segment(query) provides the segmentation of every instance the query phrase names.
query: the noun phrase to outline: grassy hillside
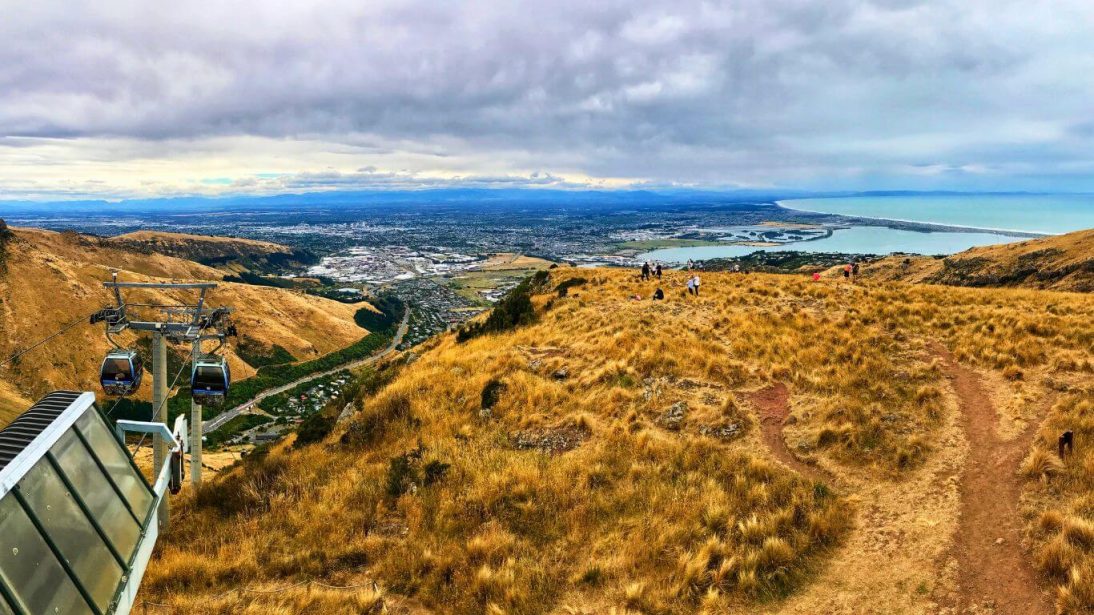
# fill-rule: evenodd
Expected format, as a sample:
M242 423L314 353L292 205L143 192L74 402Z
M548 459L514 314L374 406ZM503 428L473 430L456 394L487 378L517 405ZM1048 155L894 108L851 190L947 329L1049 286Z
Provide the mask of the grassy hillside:
M0 278L0 354L5 357L112 301L101 282L109 280L112 267L120 270L123 281L220 280L221 272L194 262L154 253L147 254L105 246L98 239L31 229L16 229L14 237L7 242L7 257ZM274 288L222 282L209 298L210 304L236 307L234 318L251 354L272 353L277 348L299 360L313 359L352 344L365 333L354 322L355 306ZM79 326L0 371L0 414L0 424L11 418L11 410L56 388L96 388L97 371L104 353L110 348L101 326ZM228 353L234 377L241 380L255 374L255 369L232 352ZM157 291L138 291L129 296L131 301L155 300L171 302L178 299ZM150 379L146 379L141 398L150 399ZM133 344L133 334L126 334L121 340Z
M1016 438L1057 390L1084 391L1094 377L1094 306L1085 295L1021 290L960 289L900 284L854 285L777 275L704 274L701 298L685 295L683 272L666 273L666 301L649 300L655 284L640 282L633 271L558 269L530 292L531 317L510 318L474 337L447 334L363 387L353 416L318 442L297 448L288 443L248 461L180 501L174 526L150 568L141 598L189 612L362 612L382 602L420 612L457 613L930 612L979 599L953 571L961 560L954 541L963 534L961 472L973 443L961 429L962 391L952 383L953 360L991 386L998 433Z
M975 248L945 258L893 256L868 265L863 270L864 277L881 281L903 281L978 287L1020 287L1094 293L1094 229L1063 235L1008 244Z
M104 243L109 246L145 253L153 253L172 256L235 272L244 272L252 269L265 270L274 270L284 266L305 264L318 260L311 253L275 243L242 238L209 236L155 231L137 231L105 239Z

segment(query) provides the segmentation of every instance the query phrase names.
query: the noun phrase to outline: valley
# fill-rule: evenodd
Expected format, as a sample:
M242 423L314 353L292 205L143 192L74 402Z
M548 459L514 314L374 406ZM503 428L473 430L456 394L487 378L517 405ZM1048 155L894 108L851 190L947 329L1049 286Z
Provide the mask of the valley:
M468 269L361 288L362 301L325 299L302 287L224 282L228 276L284 276L267 255L291 253L279 245L161 234L120 240L16 227L7 240L0 294L8 354L32 341L37 319L56 327L108 300L100 284L113 268L133 280L221 279L212 301L236 307L242 338L228 356L239 379L226 413L207 416L210 476L197 492L187 488L176 500L172 531L159 542L140 600L180 612L319 612L494 613L892 612L1023 613L1079 612L1094 606L1088 519L1090 411L1094 398L1094 305L1087 289L1090 231L974 250L944 259L896 256L864 259L861 278L845 281L826 256L791 255L763 266L786 273L704 270L701 296L685 293L686 271L667 269L661 281L642 281L633 268L576 267L513 254L493 254ZM18 412L46 387L95 388L96 357L108 347L100 332L83 326L0 371L0 411ZM1063 429L1077 433L1078 454L1059 461L1052 446ZM184 386L171 407L189 407ZM1036 257L1036 273L1021 268ZM649 299L658 285L666 299Z
M1069 471L1085 477L1078 458L1061 466L1036 459L1059 425L1086 430L1080 409L1089 407L1094 360L1089 351L1094 310L1088 295L1023 289L971 289L917 284L861 282L764 274L706 273L700 298L683 293L684 272L665 273L666 300L650 301L651 286L632 270L559 268L524 285L534 316L490 333L436 337L404 357L392 357L363 381L349 411L297 445L291 438L236 466L181 505L189 523L168 539L150 573L146 599L185 611L197 602L219 611L262 610L284 603L342 613L380 602L405 612L721 613L742 610L776 613L857 612L1051 612L1051 603L1083 604L1084 577L1051 578L1064 548L1069 568L1088 565L1077 537L1086 523L1051 505L1045 493L1070 487ZM196 551L188 527L210 532ZM297 590L315 581L331 589ZM239 587L279 593L230 592Z

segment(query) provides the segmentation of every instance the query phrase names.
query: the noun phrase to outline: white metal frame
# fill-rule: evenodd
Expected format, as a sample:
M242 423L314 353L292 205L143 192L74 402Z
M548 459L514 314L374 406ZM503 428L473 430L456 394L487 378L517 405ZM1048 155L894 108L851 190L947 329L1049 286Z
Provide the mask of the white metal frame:
M55 419L45 428L24 448L16 456L10 463L0 470L0 498L6 496L32 467L40 460L66 431L73 426L77 419L95 403L95 395L90 392L84 392L79 396Z
M159 533L160 502L166 498L170 479L171 463L163 463L153 485L154 499L152 510L139 546L132 560L129 574L117 596L113 615L128 615L136 603L136 598ZM164 423L126 420L118 420L115 425L120 435L126 432L149 433L162 437L165 442L171 441L174 445L168 450L169 455L183 451L186 442L187 428L185 416L181 415L175 420L175 428L173 432Z

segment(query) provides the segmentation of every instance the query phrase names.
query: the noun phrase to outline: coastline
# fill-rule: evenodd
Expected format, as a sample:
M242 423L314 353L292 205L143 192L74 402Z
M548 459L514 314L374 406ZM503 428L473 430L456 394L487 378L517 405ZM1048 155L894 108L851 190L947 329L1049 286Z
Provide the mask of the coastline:
M775 206L788 211L815 214L838 217L848 221L859 220L865 220L881 222L894 222L928 227L924 232L981 232L1020 237L1027 237L1032 238L1056 236L1066 233L1050 233L1035 231L963 225L944 224L919 220L870 216L856 216L791 207L787 203L800 199L774 200Z

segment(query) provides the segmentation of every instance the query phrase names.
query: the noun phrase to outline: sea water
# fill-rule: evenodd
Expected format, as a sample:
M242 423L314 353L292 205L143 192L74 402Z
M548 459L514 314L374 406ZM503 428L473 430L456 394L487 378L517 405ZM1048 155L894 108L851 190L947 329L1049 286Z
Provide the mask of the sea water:
M640 261L650 260L671 263L683 263L689 260L701 260L742 256L758 251L790 251L868 254L885 254L900 252L932 255L956 253L972 247L1019 241L1029 238L993 233L969 232L923 232L893 229L885 227L853 227L845 229L835 229L830 237L808 241L794 242L776 246L762 247L740 245L708 246L660 249L642 254L637 257Z
M1086 229L1094 228L1094 195L919 195L903 196L796 199L780 201L781 206L792 209L851 216L976 228L980 229L1057 234Z

